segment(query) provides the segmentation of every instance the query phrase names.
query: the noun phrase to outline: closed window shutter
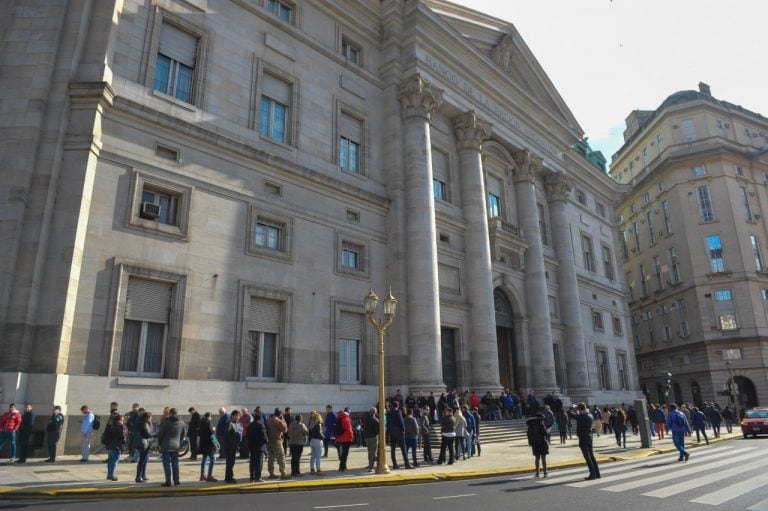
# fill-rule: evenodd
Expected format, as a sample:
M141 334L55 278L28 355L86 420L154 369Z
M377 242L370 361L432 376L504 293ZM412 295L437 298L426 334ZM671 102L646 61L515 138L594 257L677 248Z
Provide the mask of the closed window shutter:
M194 68L196 57L198 41L196 37L179 29L172 25L163 22L160 39L160 47L159 52L189 67Z
M362 314L342 311L339 316L338 331L338 337L343 339L362 340L363 318Z
M291 85L285 81L281 80L266 72L262 74L262 82L261 87L262 95L266 96L273 100L286 106L291 105Z
M254 331L279 334L282 321L282 302L278 301L254 297L251 297L250 306L250 313L249 330Z
M339 122L339 132L341 136L358 143L362 143L362 125L361 121L349 115L342 113Z
M172 293L172 284L130 277L128 284L125 318L140 321L167 324L169 315Z
M433 172L433 177L445 183L447 182L448 168L448 160L446 154L433 148L431 151L432 166Z
M487 192L496 196L500 198L503 196L501 192L502 188L501 184L499 180L495 178L489 177L487 180L487 188L488 186Z

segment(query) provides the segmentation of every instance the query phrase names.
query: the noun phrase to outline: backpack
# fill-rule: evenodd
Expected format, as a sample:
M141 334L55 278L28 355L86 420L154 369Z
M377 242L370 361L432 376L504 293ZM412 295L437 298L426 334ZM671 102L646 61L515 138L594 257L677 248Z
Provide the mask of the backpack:
M99 430L100 428L100 416L94 414L94 418L92 424L92 429L95 430Z
M340 419L337 418L333 426L333 432L335 437L339 437L339 436L343 435L344 431L343 426Z
M674 421L673 421L676 426L680 427L684 427L685 425L685 419L683 415L679 412L675 414L675 416Z

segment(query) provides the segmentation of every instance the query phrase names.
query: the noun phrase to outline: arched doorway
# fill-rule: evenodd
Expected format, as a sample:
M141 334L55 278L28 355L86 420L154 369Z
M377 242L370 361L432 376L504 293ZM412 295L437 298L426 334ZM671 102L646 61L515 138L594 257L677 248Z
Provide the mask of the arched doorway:
M735 376L733 379L737 387L740 404L741 409L750 409L758 406L758 401L754 383L750 379L743 376Z
M516 379L515 364L516 358L514 325L513 310L511 304L503 291L498 288L494 290L494 303L496 323L497 346L498 352L500 382L503 387L514 391L521 390L520 382Z
M700 385L695 381L691 381L691 387L692 401L695 406L701 407L702 403Z
M683 403L682 391L681 387L679 383L675 382L674 384L673 382L673 390L674 402L678 404Z

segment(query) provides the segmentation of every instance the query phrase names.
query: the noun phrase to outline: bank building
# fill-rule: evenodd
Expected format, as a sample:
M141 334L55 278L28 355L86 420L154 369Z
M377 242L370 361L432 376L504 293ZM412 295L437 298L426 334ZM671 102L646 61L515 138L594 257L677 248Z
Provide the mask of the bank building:
M639 395L623 276L616 259L618 231L613 211L619 185L606 174L603 155L591 150L581 128L513 24L445 1L131 0L51 1L33 5L17 0L0 23L4 46L0 59L3 68L0 203L0 403L31 401L41 413L57 403L67 415L67 445L78 446L79 407L85 403L102 415L115 400L125 412L133 401L157 413L166 405L214 412L219 406L291 406L300 413L329 404L363 410L378 400L378 350L376 330L366 321L362 300L372 288L382 297L391 288L399 303L385 346L387 392L463 390L556 392L568 399L610 404L628 402Z

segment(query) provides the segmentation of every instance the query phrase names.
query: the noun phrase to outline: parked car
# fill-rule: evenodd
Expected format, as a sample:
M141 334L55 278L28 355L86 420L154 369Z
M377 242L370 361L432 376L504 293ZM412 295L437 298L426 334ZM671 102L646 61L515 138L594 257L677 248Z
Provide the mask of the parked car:
M756 408L747 411L745 416L741 422L741 427L744 438L746 438L751 434L754 438L759 434L768 434L768 408Z

